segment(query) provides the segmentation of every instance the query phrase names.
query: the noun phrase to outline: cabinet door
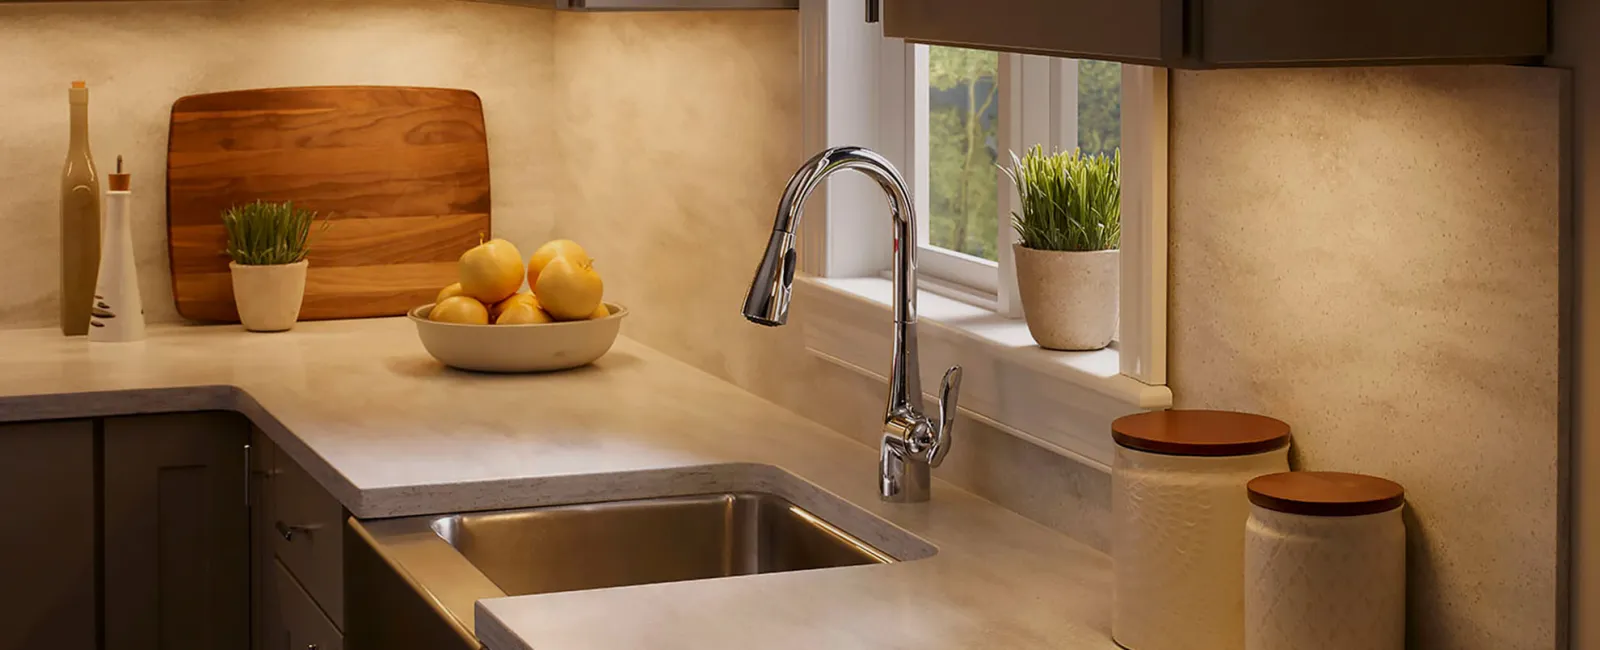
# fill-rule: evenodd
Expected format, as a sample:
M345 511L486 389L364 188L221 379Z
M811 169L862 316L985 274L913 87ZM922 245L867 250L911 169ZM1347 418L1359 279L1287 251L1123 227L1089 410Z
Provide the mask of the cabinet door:
M1152 65L1174 64L1183 58L1183 0L982 0L884 0L883 15L885 35L919 42L1081 58L1113 60Z
M8 523L8 532L0 538L0 650L32 650L36 649L89 650L96 648L96 592L94 431L92 421L75 421L0 425L0 514Z
M1206 0L1194 3L1198 27L1193 31L1197 53L1204 64L1226 66L1291 64L1432 63L1528 60L1548 53L1548 3L1541 0Z
M207 650L249 647L250 571L246 460L247 420L231 413L203 413L107 419L104 434L104 625L106 650Z

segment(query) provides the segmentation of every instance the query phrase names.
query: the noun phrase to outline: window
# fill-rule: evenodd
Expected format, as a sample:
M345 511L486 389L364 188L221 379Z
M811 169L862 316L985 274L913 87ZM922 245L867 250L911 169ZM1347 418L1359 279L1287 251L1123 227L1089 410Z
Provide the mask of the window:
M1011 185L998 170L1016 154L1038 143L1058 152L1079 148L1088 153L1112 154L1120 148L1122 64L1111 62L1060 60L943 46L890 44L886 47L906 47L906 79L902 86L912 95L903 104L911 131L902 157L918 204L921 267L928 278L963 288L1006 305L1016 300L1001 295L1008 285L999 281L1002 250L1011 246ZM1025 133L1021 125L1031 123L1049 126L1049 132ZM1024 86L1031 81L1040 87Z
M832 146L863 145L890 158L906 179L917 214L922 385L935 386L944 367L959 363L976 372L963 388L962 411L995 427L1067 455L1100 465L1109 464L1113 445L1105 434L1115 416L1171 406L1165 375L1167 82L1164 69L914 44L882 37L881 26L862 21L859 0L801 0L803 144L807 154ZM1122 152L1121 302L1117 342L1110 350L1058 353L1035 346L1023 320L1013 269L1011 216L1017 195L998 167L1035 144L1057 151ZM837 174L811 196L799 235L801 277L795 289L810 306L803 330L806 347L821 359L882 380L891 344L889 267L893 245L881 190L865 178Z

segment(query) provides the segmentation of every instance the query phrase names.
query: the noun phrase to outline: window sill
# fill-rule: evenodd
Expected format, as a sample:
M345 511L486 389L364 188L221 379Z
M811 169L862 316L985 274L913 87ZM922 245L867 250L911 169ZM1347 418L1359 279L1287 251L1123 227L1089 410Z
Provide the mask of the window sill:
M1040 349L1033 341L1024 322L923 290L918 296L921 381L924 387L937 387L946 367L961 364L965 370L961 399L962 414L1058 453L1108 471L1114 454L1109 423L1119 416L1169 407L1172 397L1167 386L1150 385L1121 374L1116 348L1088 352L1063 352ZM892 284L880 278L827 279L802 276L796 281L795 300L805 304L795 311L804 314L804 340L808 351L829 362L884 382L892 351Z

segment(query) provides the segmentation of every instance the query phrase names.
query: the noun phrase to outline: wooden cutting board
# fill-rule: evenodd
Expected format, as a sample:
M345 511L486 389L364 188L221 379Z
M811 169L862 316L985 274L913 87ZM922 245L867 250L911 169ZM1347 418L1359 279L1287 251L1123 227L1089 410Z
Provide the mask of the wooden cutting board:
M193 320L237 322L220 214L228 207L257 200L295 203L331 220L328 229L313 229L302 320L399 315L432 299L440 288L456 281L456 260L490 233L490 177L485 127L479 96L466 90L394 87L311 87L249 90L189 96L175 101L171 121L167 176L168 237L174 294L180 315Z

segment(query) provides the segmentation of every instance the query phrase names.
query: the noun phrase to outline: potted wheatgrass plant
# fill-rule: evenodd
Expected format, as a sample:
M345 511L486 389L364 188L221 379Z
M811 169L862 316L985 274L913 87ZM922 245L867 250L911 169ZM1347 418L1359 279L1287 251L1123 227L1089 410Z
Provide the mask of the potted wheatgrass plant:
M227 235L227 253L231 259L230 266L234 297L241 322L248 331L274 332L289 330L297 321L304 295L308 263L307 256L310 233L316 214L288 203L257 202L234 206L223 213L222 219Z
M1120 150L1113 155L1083 155L1080 150L1048 154L1036 145L1020 159L1013 152L1011 168L1003 169L1019 192L1022 213L1013 213L1013 223L1020 240L1014 247L1019 292L1028 328L1039 346L1061 350L1094 350L1108 346L1118 328L1120 209Z

